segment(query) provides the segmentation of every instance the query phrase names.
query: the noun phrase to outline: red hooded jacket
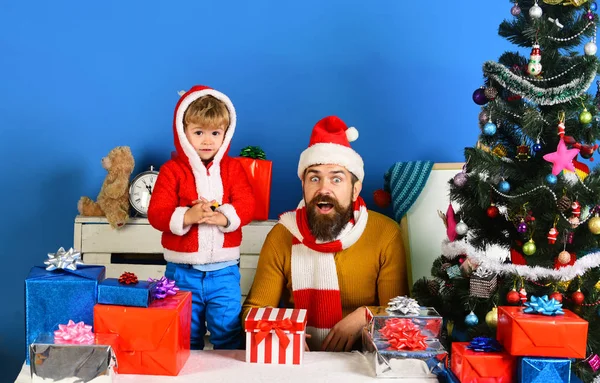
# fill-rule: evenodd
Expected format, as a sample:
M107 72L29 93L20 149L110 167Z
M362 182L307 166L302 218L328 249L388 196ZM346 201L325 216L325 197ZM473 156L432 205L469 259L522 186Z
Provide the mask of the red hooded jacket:
M161 168L152 195L148 211L148 220L152 226L163 233L161 242L164 248L164 258L169 262L189 264L206 264L239 259L242 236L241 227L251 221L254 209L254 197L244 169L238 161L227 154L236 125L236 114L232 102L225 94L204 86L195 86L183 95L176 106L173 125L174 141L178 155L164 164ZM183 121L184 113L192 102L205 95L211 95L225 103L230 115L230 124L225 135L223 143L211 163L205 166L185 135ZM184 217L189 205L201 196L210 201L214 199L221 205L217 210L226 216L230 223L227 228L206 224L183 225Z

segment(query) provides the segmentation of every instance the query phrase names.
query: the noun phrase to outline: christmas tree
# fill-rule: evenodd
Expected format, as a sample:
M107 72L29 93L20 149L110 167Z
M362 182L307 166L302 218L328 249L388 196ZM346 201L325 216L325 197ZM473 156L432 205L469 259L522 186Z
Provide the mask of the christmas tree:
M588 92L597 74L598 62L596 55L596 4L585 0L513 0L512 8L507 7L507 18L499 25L499 34L522 50L503 53L498 60L483 63L483 85L473 93L473 101L480 105L478 138L474 146L465 149L465 168L449 182L451 204L447 212L441 215L447 228L448 240L442 244L442 254L432 265L432 277L416 281L412 295L423 305L436 307L446 322L447 342L471 340L475 336L494 336L497 322L496 306L519 305L532 296L548 295L589 322L587 358L573 362L574 373L588 383L599 373L600 334L600 171L590 166L600 136L599 99Z

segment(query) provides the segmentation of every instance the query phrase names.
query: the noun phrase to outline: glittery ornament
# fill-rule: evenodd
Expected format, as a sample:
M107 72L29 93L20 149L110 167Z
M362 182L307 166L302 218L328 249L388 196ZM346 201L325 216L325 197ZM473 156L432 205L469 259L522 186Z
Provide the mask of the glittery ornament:
M513 289L507 293L506 300L508 304L516 304L520 302L520 297L518 292L514 289Z
M571 260L571 256L569 252L564 250L560 252L558 256L558 261L562 264L568 264Z
M600 368L600 358L597 354L593 354L588 360L588 364L589 364L591 369L595 372Z
M486 324L492 329L496 329L498 322L498 312L496 307L493 307L492 310L487 313L485 319Z
M489 120L489 113L486 111L484 110L479 113L479 120L480 124L484 124L488 122Z
M454 176L453 181L454 185L458 187L463 187L467 182L468 178L466 174L467 173L461 172L459 173L458 173Z
M484 94L488 100L493 100L497 97L498 93L498 92L495 88L491 87L487 87L484 91Z
M459 266L457 265L452 265L446 269L446 273L447 273L450 279L452 279L457 278L461 276L461 271Z
M589 21L593 21L594 20L594 16L593 12L589 11L588 11L585 16Z
M563 299L563 298L562 294L556 291L551 294L550 294L549 298L552 299L556 300L557 302L562 303Z
M594 286L597 291L600 291L600 280L594 285L596 286Z
M524 254L527 255L533 255L536 251L537 249L535 243L531 238L529 241L528 241L524 244L522 249Z
M472 327L477 325L479 321L477 317L473 311L472 311L465 317L465 321L464 321L466 325Z
M497 144L492 151L492 153L499 157L506 157L508 152L505 146L501 144Z
M571 298L574 304L579 305L581 305L584 301L585 298L583 293L582 293L579 288L577 291L572 294Z
M579 226L580 222L579 218L575 216L571 217L568 220L571 225L572 228L577 228Z
M568 280L570 281L561 281L557 283L557 284L560 289L564 291L568 289L572 281Z
M497 130L497 125L492 122L488 122L484 125L483 129L483 133L488 136L491 136L495 134Z
M571 208L571 200L565 195L566 196L562 196L557 202L557 207L559 211L564 212Z
M515 16L515 17L520 15L521 13L521 9L518 4L519 3L515 3L511 9L511 11L510 9L511 15Z

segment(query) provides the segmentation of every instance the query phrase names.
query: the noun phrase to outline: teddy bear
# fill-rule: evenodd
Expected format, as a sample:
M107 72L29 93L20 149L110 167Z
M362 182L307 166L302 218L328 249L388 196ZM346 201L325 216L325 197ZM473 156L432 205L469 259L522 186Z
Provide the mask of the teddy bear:
M129 146L119 146L111 150L107 156L102 158L102 167L108 171L96 201L84 196L78 202L78 210L81 215L86 216L105 216L113 229L121 228L127 221L129 217L129 180L134 168L134 160Z

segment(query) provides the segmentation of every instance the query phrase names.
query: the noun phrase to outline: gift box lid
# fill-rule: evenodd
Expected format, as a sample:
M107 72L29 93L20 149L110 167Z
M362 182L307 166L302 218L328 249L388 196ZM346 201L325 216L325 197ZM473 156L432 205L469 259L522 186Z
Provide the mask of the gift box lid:
M272 326L276 325L277 327L285 332L301 332L305 330L307 318L306 317L306 309L268 308L252 308L247 315L245 322L245 331L250 332L257 332L261 331L261 326L265 325Z

